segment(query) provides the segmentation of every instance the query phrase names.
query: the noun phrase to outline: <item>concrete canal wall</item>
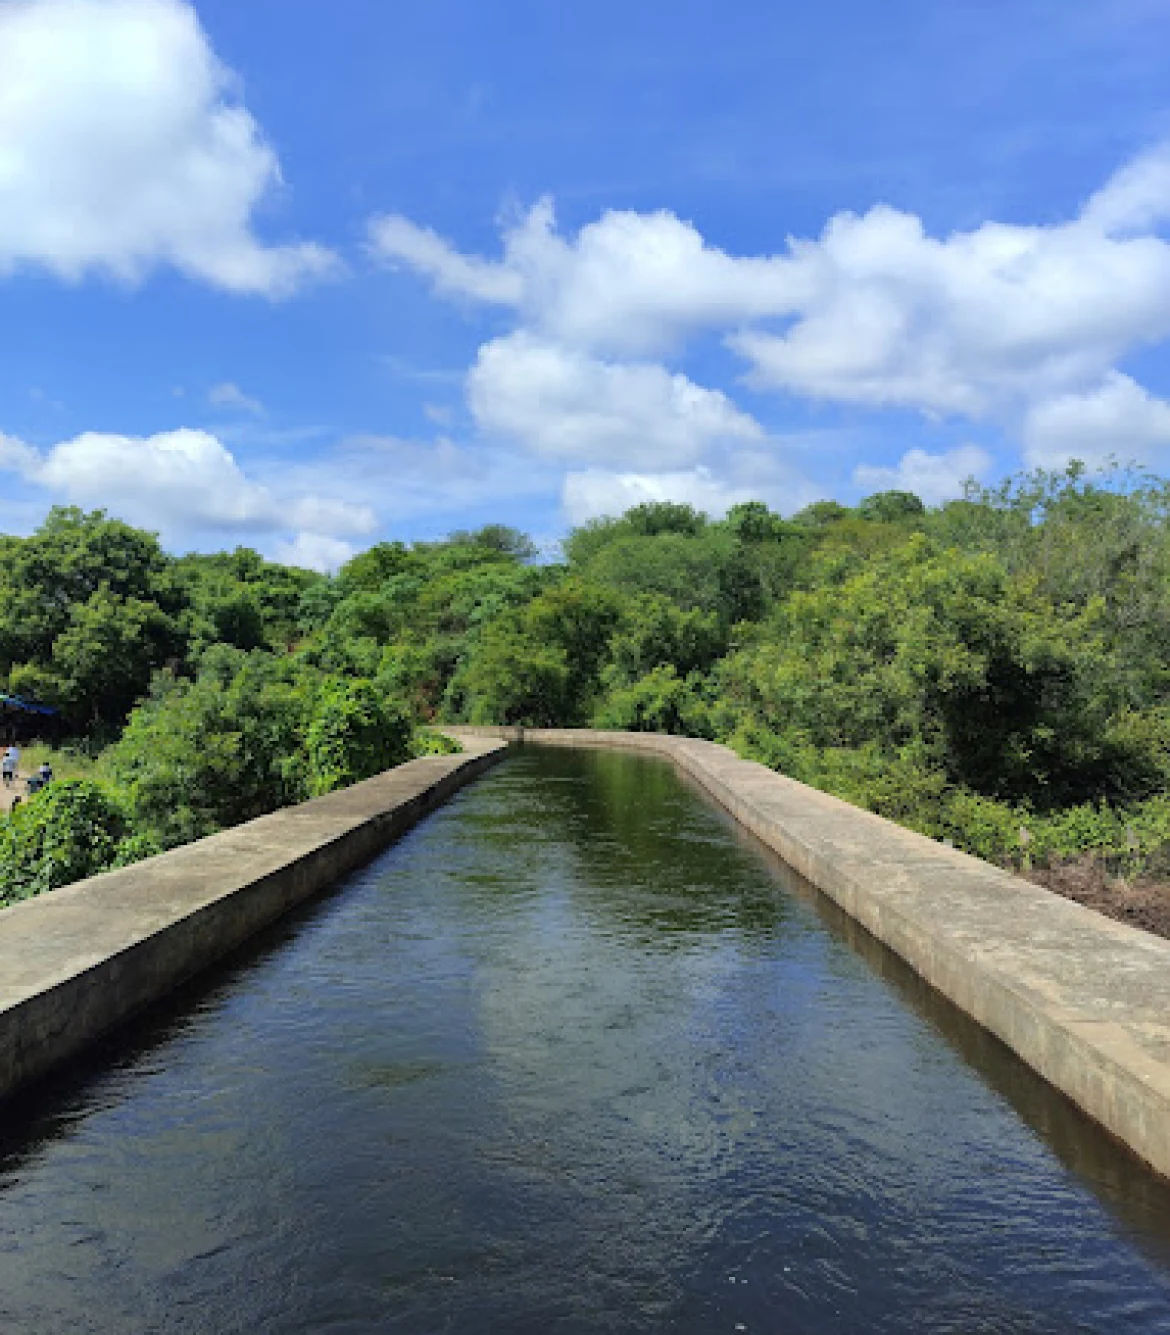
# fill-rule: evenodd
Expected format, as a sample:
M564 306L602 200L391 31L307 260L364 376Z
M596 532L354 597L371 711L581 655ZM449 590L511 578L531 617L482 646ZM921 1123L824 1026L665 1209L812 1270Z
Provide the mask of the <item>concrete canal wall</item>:
M934 987L1002 1040L1019 1056L1161 1174L1170 1178L1170 942L1112 920L978 860L768 770L714 743L655 735L568 730L451 728L465 742L489 736L544 745L621 749L664 757L696 782L768 847L905 960Z
M0 1098L67 1061L99 1036L234 949L253 934L375 855L413 824L507 752L506 742L471 738L462 755L421 758L328 796L277 812L137 864L88 879L0 911Z
M569 730L450 728L466 747L464 755L420 759L348 789L265 817L125 869L104 874L0 911L0 1098L61 1065L106 1031L234 949L251 935L367 860L521 740L542 745L620 749L666 758L697 783L766 845L1161 1174L1170 1178L1170 942L1113 921L977 860L747 761L715 743L653 735Z

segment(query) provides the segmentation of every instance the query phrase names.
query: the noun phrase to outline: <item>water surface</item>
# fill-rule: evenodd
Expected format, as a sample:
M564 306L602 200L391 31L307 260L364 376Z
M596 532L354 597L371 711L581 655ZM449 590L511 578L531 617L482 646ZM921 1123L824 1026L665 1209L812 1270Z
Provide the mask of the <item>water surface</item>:
M656 760L611 754L527 750L472 786L367 869L21 1108L7 1110L0 1138L0 1329L7 1335L89 1332L345 1332L952 1332L956 1333L1170 1332L1170 1194L1029 1071L760 850Z

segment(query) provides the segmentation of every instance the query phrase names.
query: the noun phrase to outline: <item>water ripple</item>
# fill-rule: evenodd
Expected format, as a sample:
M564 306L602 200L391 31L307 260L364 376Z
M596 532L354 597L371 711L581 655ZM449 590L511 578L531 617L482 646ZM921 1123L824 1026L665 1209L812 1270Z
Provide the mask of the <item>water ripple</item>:
M84 1077L55 1089L0 1132L0 1328L8 1335L65 1332L509 1332L953 1332L957 1335L1170 1332L1170 1194L1026 1070L684 788L664 766L634 757L528 752L467 791L362 874L113 1049Z

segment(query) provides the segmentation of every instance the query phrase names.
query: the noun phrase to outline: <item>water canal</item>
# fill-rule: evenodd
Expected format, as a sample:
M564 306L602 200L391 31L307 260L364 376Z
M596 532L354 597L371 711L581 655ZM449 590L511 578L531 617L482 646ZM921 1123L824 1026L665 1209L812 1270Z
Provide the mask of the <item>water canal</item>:
M812 1332L1060 1333L1170 1331L1170 1194L1037 1078L760 850L658 761L627 755L528 750L465 791L366 870L104 1049L90 1064L6 1113L0 1136L0 1328L8 1335L283 1332Z

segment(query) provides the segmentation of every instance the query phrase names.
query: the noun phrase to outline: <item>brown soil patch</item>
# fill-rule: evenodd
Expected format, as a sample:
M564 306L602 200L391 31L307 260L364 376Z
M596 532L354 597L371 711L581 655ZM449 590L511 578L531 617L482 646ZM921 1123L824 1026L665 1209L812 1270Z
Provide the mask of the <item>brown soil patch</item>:
M1046 869L1037 869L1025 874L1027 879L1114 919L1170 939L1170 883L1151 880L1128 881L1111 876L1099 860L1088 856Z
M26 778L23 774L18 776L17 782L10 786L0 783L0 812L8 812L16 798L25 799L27 794Z

